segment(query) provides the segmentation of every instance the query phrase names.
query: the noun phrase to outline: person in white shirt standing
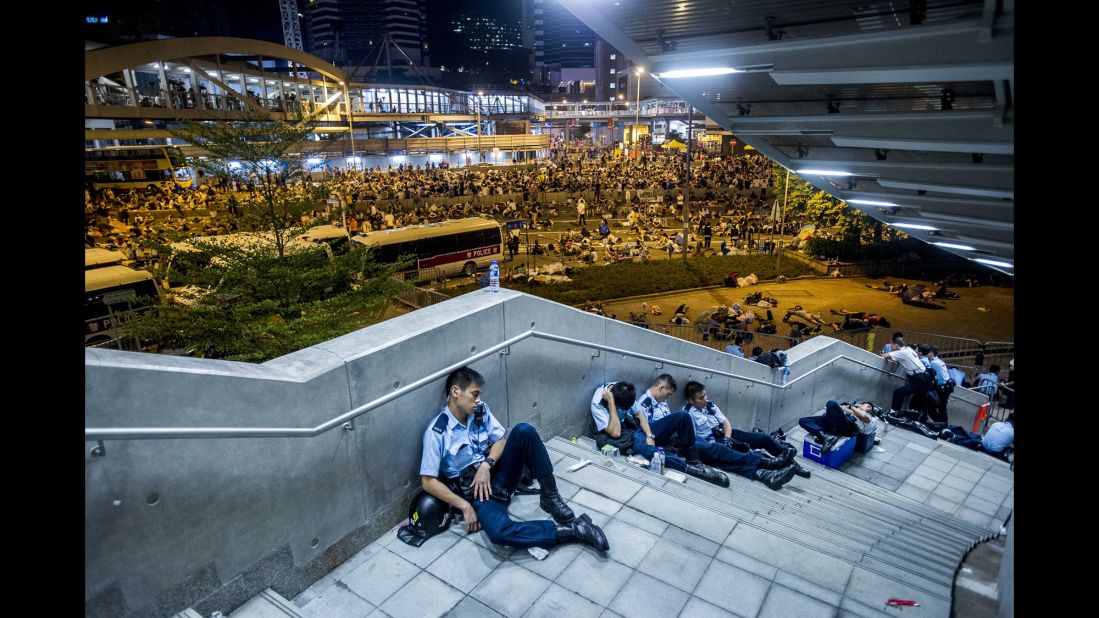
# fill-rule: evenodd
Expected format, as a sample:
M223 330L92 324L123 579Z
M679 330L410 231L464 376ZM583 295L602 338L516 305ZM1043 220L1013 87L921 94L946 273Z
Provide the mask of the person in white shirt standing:
M906 397L920 392L928 386L928 378L927 371L916 351L904 344L903 338L896 338L894 342L893 351L882 353L882 357L900 364L906 375L906 384L894 390L892 397L891 412L899 412Z

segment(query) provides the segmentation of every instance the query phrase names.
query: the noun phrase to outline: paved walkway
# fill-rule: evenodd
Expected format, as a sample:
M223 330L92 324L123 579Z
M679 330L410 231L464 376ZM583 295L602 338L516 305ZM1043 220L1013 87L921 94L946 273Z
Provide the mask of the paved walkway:
M794 616L896 616L901 610L884 606L889 597L919 600L920 608L902 608L905 616L949 616L952 574L967 549L986 535L962 520L862 480L803 460L814 471L813 479L795 479L778 493L737 476L728 490L690 479L683 486L644 470L622 465L617 473L593 464L573 474L565 470L591 447L556 438L548 443L557 471L559 489L576 511L588 513L605 531L613 548L605 556L575 544L554 549L541 561L526 551L495 546L481 533L466 535L463 523L415 548L400 542L393 529L293 600L304 616L517 616L624 617L644 615L777 617ZM929 439L898 430L882 440L892 457L865 457L863 461L890 461L906 480L941 467L951 456L922 444ZM545 519L535 496L515 496L510 511L517 519ZM986 470L967 494L975 497L988 479L1008 481L1008 476ZM964 472L981 468L959 458L949 475L964 479ZM912 466L910 452L928 456Z

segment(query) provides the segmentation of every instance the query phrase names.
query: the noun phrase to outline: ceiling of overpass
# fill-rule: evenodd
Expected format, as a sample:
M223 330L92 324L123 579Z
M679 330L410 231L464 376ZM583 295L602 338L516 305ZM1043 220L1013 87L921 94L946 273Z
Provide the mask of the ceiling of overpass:
M563 6L657 80L734 135L819 188L874 217L928 242L948 244L945 249L1011 273L1014 262L1014 223L1013 0L902 0L888 1L800 0L558 0ZM674 77L667 73L690 69L734 69L738 72L710 76ZM829 176L799 170L839 172L847 175Z

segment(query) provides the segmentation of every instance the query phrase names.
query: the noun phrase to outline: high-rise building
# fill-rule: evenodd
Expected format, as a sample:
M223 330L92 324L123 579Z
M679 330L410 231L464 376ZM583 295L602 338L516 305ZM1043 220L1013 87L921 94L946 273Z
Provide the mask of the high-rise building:
M558 87L563 81L569 82L588 81L588 77L595 80L595 48L598 37L584 24L555 0L524 0L524 31L534 50L534 78L536 84ZM577 71L581 69L590 69L590 71Z
M336 65L354 67L364 60L372 49L376 49L387 33L416 66L427 66L429 59L427 32L426 0L300 0L304 19L305 46L307 51ZM390 58L395 66L408 64L396 50L390 50Z

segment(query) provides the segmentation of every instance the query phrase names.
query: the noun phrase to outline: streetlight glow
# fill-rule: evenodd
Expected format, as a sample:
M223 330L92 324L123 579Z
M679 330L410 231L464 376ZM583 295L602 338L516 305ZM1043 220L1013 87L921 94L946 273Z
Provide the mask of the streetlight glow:
M688 69L667 71L656 74L657 77L664 78L685 78L724 75L740 72L738 70L730 67L707 67L709 68Z

